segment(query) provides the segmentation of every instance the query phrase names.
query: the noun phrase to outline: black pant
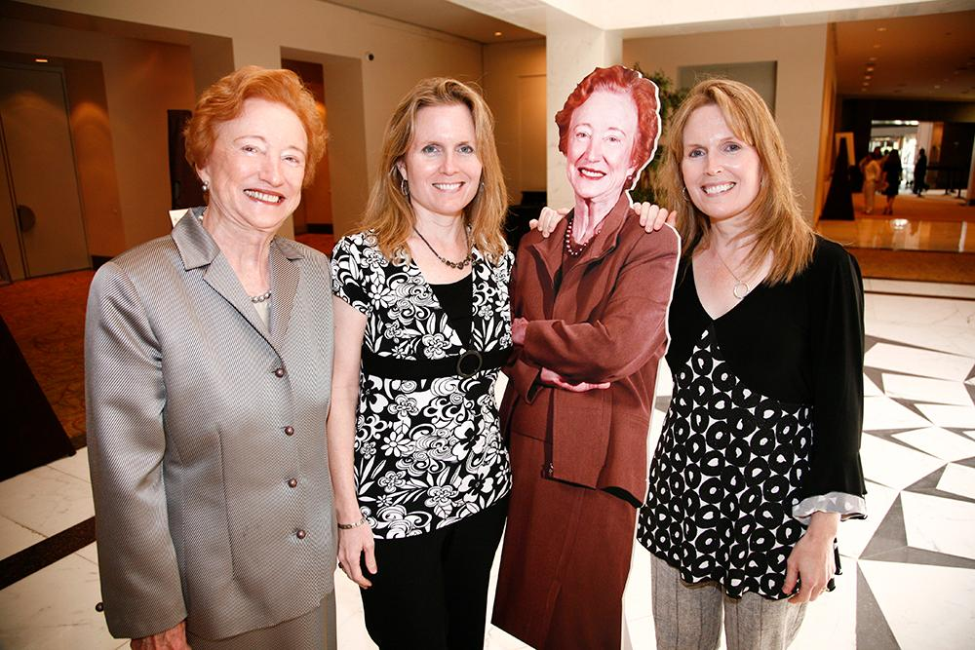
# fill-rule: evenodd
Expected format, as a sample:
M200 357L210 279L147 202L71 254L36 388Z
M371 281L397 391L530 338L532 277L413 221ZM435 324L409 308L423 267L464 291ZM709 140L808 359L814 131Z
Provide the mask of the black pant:
M403 649L408 650L482 650L484 642L487 595L491 567L504 527L508 504L507 498L483 511L441 529L414 537L376 541L377 575L368 574L363 563L363 572L373 583L372 588L361 590L367 629L371 638L383 650Z

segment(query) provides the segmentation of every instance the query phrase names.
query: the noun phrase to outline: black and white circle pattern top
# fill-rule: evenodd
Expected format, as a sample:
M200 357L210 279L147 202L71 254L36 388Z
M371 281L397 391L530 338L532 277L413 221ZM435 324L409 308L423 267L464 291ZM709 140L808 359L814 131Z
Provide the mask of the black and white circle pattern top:
M805 530L791 515L803 477L809 468L809 453L812 441L812 406L786 403L753 392L735 376L721 354L712 323L705 329L685 366L675 373L673 397L651 467L649 497L640 512L637 537L647 549L679 570L684 582L718 581L729 596L738 597L749 591L771 599L781 599L788 555Z

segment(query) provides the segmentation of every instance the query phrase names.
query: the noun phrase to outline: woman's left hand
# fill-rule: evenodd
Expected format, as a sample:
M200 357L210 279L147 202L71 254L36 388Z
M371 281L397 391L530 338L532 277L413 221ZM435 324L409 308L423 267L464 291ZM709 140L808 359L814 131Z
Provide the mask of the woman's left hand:
M784 594L795 594L789 599L790 603L797 604L815 601L826 589L835 572L834 550L833 546L840 517L839 513L814 512L808 529L795 546L787 561L787 574L782 590ZM794 593L798 582L800 587L798 593Z

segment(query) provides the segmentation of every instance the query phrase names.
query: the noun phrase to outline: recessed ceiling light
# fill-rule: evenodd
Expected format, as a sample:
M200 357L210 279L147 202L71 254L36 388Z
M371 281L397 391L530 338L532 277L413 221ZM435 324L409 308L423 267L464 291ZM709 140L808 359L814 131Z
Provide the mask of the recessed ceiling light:
M43 58L39 57L34 59L34 61L38 63L47 63L50 61L46 58Z
M872 73L875 69L875 66L871 64L869 65L867 65L866 70L868 73Z
M881 45L879 44L874 44L873 47L875 49L880 49L881 47Z
M935 89L939 89L942 87L938 84L935 84L934 87Z
M884 27L878 27L876 31L881 32L886 32L888 28Z
M873 62L877 61L877 57L875 56L871 56L873 57L869 57L869 61Z
M495 37L502 37L503 35L504 34L500 31L495 31L494 34Z

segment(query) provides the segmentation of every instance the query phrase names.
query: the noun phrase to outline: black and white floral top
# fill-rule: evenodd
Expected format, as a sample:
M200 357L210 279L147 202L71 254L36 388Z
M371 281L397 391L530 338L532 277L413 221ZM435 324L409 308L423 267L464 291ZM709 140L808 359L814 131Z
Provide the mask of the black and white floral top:
M392 379L361 372L354 449L355 477L359 504L379 540L423 534L477 513L500 501L510 491L511 475L508 453L503 443L494 391L498 368L484 369L466 378L458 374L430 379ZM461 355L468 349L450 323L431 286L414 263L400 265L387 260L366 233L360 233L341 238L335 248L332 261L333 292L367 317L362 353L420 362ZM509 253L495 266L474 249L471 349L484 352L511 347L508 285L514 257Z

